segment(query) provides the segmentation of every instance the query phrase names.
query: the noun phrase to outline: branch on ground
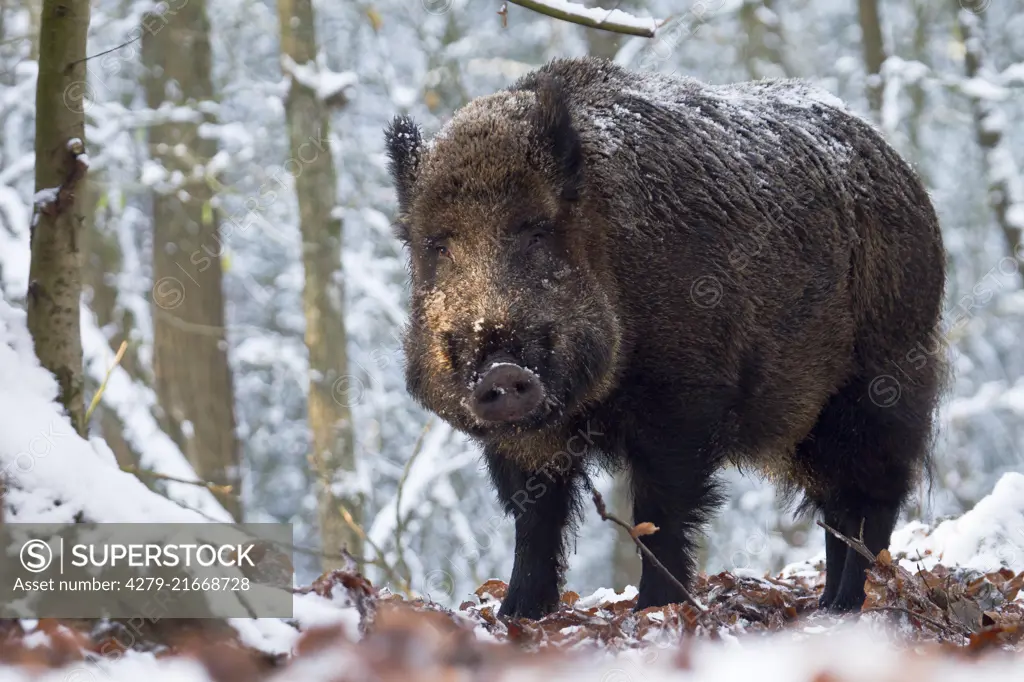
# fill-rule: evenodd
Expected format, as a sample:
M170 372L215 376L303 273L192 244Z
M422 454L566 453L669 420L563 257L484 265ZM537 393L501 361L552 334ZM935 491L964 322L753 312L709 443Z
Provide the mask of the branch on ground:
M915 609L897 605L885 605L865 607L862 612L876 612L880 611L899 612L928 625L941 634L949 636L965 636L966 633L960 631L950 623L945 624L920 612L937 606L925 596L916 595L913 590L907 590L904 597ZM863 540L863 526L861 530L861 538L850 538L822 521L816 523L867 559L876 570L890 571L892 575L904 574L908 580L927 588L926 584L922 585L919 577L915 577L904 571L893 561L887 550L883 550L876 556L867 547Z
M602 520L610 521L626 530L638 548L648 560L660 570L680 591L689 603L704 614L709 610L688 591L684 585L662 564L640 539L640 536L655 533L659 528L648 522L640 523L635 526L631 526L614 515L608 512L603 498L594 486L590 485L593 501Z
M821 521L817 521L817 524L836 537L863 556L870 562L873 563L878 559L866 546L862 539L853 539L845 535Z

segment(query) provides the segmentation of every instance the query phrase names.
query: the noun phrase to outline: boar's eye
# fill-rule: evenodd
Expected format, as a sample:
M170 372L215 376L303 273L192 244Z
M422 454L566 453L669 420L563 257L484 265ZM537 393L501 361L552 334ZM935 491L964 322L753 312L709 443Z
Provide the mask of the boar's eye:
M547 243L550 237L550 231L547 225L543 224L533 224L519 232L519 247L521 253L526 254L533 251Z
M430 253L432 260L436 263L439 258L447 259L449 261L454 262L452 251L447 238L430 239L427 244L428 253Z
M451 252L449 242L450 238L450 234L442 234L429 237L424 240L423 244L427 253L433 256L443 256L451 259Z
M547 237L547 233L538 231L532 234L529 241L527 245L527 249L531 249L543 243Z

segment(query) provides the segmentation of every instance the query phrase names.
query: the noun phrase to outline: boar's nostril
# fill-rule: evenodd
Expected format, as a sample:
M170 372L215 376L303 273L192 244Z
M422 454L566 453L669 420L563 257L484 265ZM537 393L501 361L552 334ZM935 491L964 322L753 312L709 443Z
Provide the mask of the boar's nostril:
M491 422L512 422L523 418L533 411L543 399L543 388L535 374L517 365L506 363L500 363L491 366L474 388L470 401L470 409L479 420Z

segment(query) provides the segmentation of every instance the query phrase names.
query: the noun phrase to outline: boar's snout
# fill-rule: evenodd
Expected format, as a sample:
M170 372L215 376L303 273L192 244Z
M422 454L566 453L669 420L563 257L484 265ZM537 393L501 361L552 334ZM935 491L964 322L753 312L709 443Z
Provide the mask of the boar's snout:
M544 396L544 390L537 376L533 373L511 362L493 361L483 365L487 368L474 389L469 402L469 406L472 412L479 420L487 422L514 422L526 417L540 404Z

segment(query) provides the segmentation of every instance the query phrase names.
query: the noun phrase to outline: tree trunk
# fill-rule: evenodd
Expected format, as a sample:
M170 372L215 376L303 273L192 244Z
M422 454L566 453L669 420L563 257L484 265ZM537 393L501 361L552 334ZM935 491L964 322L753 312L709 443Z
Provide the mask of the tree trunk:
M348 510L356 524L362 523L362 495L338 491L355 470L354 438L348 397L352 378L348 375L341 258L342 222L333 211L336 205L336 174L329 143L329 112L309 85L292 76L286 106L291 155L288 165L294 167L305 276L303 302L306 321L305 341L309 356L309 422L312 435L311 463L318 479L318 514L324 553L335 554L343 547L358 557L362 552L360 538L345 521L342 509ZM317 51L311 0L278 0L282 59L290 76L292 66L313 65ZM324 571L339 567L342 562L324 558L322 564Z
M973 96L971 103L976 138L982 150L989 189L989 200L1007 245L1009 254L1024 264L1024 192L1020 191L1020 173L1013 155L1004 140L1004 127L1008 120L993 100ZM994 79L997 75L986 63L983 11L987 5L986 0L958 0L954 3L958 12L958 25L965 48L965 73L969 79L984 78L988 72Z
M791 77L792 72L784 53L785 40L780 19L775 9L773 0L744 0L739 11L740 20L746 35L746 41L741 49L741 55L750 78L755 80L775 76ZM780 73L772 73L772 65Z
M39 60L40 50L40 43L41 13L42 11L41 0L27 0L26 7L28 13L31 38L29 58L35 60Z
M911 102L911 110L907 121L908 138L913 161L917 171L926 185L930 186L931 180L925 163L924 145L921 137L924 126L924 118L928 103L925 89L919 81L908 86L908 91ZM914 5L915 26L912 44L912 58L930 67L931 63L928 48L929 29L933 20L933 0L915 0Z
M104 211L100 198L103 189L96 180L96 175L85 178L82 196L86 212L82 242L83 266L82 271L83 285L89 305L96 318L97 325L102 329L113 327L117 330L110 339L111 359L123 341L129 341L132 327L130 316L118 308L118 290L114 282L109 280L109 274L122 272L123 262L121 248L116 235L105 229L100 216ZM122 468L136 466L140 457L124 436L124 425L114 411L106 408L101 402L96 407L91 421L98 426L100 435L113 452L118 463ZM130 373L139 365L133 348L130 344L119 365ZM94 378L86 376L86 390L91 398L100 387Z
M883 97L884 84L881 73L882 67L886 58L882 34L878 0L858 0L858 15L862 36L862 47L867 76L867 97L869 105L876 118L880 120Z
M623 533L614 533L610 560L612 588L620 590L629 585L638 586L642 565L634 543L630 537ZM611 60L616 56L625 38L620 34L588 28L581 28L585 35L589 55ZM616 474L613 479L610 501L611 512L621 519L632 519L632 500L628 470ZM624 2L617 7L627 12L632 9L632 2Z
M587 43L589 55L610 60L615 58L625 39L624 35L602 30L584 27L580 29L584 34ZM619 9L628 13L632 10L633 4L632 0L628 0L615 5Z
M80 328L81 270L79 251L84 205L76 190L88 167L88 160L84 152L84 102L67 95L83 90L86 77L86 44L90 13L89 0L46 0L41 17L40 54L36 102L35 156L36 197L31 228L31 258L27 305L28 326L41 364L56 376L60 389L59 398L77 431L84 435L83 367Z
M192 108L195 118L157 124L148 129L149 156L164 167L167 177L153 186L153 273L152 306L154 330L153 362L157 395L168 430L201 479L220 486L230 486L232 493L218 498L235 519L241 520L242 512L238 495L240 484L240 450L236 435L232 378L228 360L222 282L222 245L217 212L212 205L213 193L203 173L195 170L205 168L216 151L216 143L199 135L200 123L213 120L209 113L200 113L204 103L213 101L209 29L204 0L191 0L172 13L146 15L143 20L142 57L146 68L145 83L147 105L151 110L166 105Z

